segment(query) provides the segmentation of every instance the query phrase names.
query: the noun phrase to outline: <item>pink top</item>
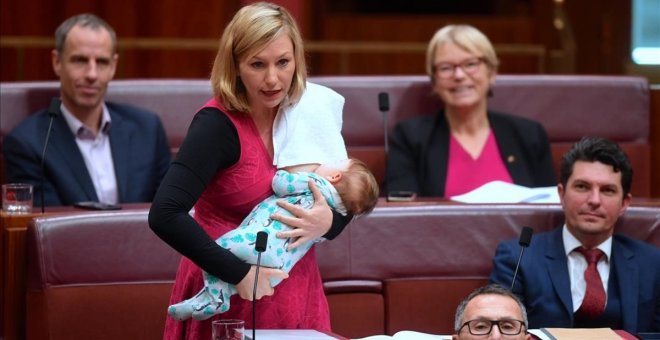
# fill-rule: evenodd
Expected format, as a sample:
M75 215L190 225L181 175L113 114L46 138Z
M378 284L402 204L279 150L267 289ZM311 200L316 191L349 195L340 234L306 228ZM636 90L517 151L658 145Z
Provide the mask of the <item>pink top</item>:
M480 155L475 159L465 150L454 136L450 134L449 152L445 192L445 197L449 197L466 193L482 185L492 181L498 180L509 183L514 183L502 159L494 136L491 129L488 135L486 143Z

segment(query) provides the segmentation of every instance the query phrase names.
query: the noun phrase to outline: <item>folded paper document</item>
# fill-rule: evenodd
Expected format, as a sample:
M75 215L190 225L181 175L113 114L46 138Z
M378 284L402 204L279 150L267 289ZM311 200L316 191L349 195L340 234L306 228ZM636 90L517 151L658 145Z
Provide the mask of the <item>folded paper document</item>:
M466 203L560 203L556 186L531 188L500 181L492 181L481 186L465 194L450 197L451 200Z
M530 332L540 339L543 340L614 340L621 340L622 338L610 328L593 328L589 329L585 328L577 328L573 329L569 328L542 328L535 330L530 330Z
M453 338L449 335L438 335L419 332L413 331L399 331L392 336L386 335L376 335L358 339L353 340L385 340L389 339L402 340L450 340Z

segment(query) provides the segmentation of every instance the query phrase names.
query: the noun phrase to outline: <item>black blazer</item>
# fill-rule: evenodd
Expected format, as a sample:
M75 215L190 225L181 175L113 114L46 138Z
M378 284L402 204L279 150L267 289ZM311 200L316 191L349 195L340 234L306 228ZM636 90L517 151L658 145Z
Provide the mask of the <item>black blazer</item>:
M161 122L156 114L131 106L111 103L106 103L111 117L111 125L109 136L117 183L120 203L139 202L150 202L167 170L171 160L168 142ZM47 206L71 205L80 201L98 201L94 186L74 137L62 115L54 119L45 161L44 201ZM45 110L32 115L20 123L2 142L6 168L6 181L11 182L31 183L34 188L34 205L39 206L41 201L40 168L41 156L50 117Z
M387 166L386 183L388 191L414 191L420 196L444 197L449 151L449 127L443 108L435 115L418 117L400 122L394 129L389 140L389 152ZM552 186L557 184L554 173L552 156L547 135L543 127L540 123L521 117L489 111L488 119L504 163L515 184L530 187Z

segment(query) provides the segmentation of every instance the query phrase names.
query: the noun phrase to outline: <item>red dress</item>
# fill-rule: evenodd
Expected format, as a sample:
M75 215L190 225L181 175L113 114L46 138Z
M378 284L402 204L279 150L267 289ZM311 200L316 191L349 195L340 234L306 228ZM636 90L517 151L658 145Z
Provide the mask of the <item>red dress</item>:
M214 100L210 100L204 107L215 107L226 113L235 126L238 133L241 151L239 161L231 167L217 173L195 205L195 219L213 239L237 227L254 206L272 194L271 182L276 170L272 163L272 159L262 142L253 121L249 115L242 113L230 112ZM257 300L257 329L313 329L330 332L329 310L313 248L293 268L286 279L275 288L275 295ZM252 311L252 303L236 295L232 295L229 311L204 321L189 320L181 322L167 316L164 339L211 339L211 321L217 319L243 319L247 328L253 328ZM191 261L184 257L180 263L169 304L177 303L195 295L203 286L202 270Z

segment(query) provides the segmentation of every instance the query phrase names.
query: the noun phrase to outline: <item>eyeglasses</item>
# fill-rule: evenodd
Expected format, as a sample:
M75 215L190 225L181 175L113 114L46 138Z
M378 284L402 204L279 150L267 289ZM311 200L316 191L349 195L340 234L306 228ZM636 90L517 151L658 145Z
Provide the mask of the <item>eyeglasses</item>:
M458 64L446 63L442 63L434 65L435 73L438 77L442 79L446 79L452 77L455 73L457 67L460 67L464 73L468 74L472 74L476 73L479 69L481 64L486 61L482 58L473 58L464 61Z
M520 334L524 325L523 321L513 319L495 320L488 320L478 319L465 322L458 331L458 334L466 325L470 334L475 335L486 335L490 334L494 325L497 325L500 333L504 335L516 335Z

